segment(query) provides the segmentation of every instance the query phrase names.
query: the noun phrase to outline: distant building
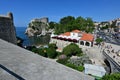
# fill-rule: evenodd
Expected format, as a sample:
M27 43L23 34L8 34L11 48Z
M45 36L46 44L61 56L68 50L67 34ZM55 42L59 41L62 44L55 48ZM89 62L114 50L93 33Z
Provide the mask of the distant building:
M88 74L100 77L104 76L106 73L105 69L104 68L104 67L97 65L88 64L84 64L85 70L85 74Z
M79 47L82 46L92 47L93 46L94 36L91 34L86 33L78 30L73 30L72 32L68 32L58 35L51 34L53 35L51 35L51 39L50 43L56 43L56 44L59 49L63 49L63 48L71 43L76 43Z
M49 21L50 20L46 17L42 18L37 18L30 21L33 22L39 22L48 23Z
M48 30L47 30L49 26L49 19L46 17L42 18L36 18L31 20L29 24L27 30L26 28L25 34L27 34L29 38L30 37L37 35L38 37L42 35L43 35L43 36L47 34ZM35 23L40 23L38 24L33 24Z

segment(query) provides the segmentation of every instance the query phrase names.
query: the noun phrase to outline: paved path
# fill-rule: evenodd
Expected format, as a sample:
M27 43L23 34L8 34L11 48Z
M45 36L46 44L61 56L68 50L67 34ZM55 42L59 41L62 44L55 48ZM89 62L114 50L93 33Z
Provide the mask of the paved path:
M111 52L114 48L114 52L118 52L116 51L120 50L120 46L118 45L113 44L109 43L105 43L105 45L103 46L99 46L101 47L94 45L93 47L89 48L87 48L87 52L85 47L84 51L90 58L91 59L95 62L96 65L104 65L103 56L102 52L104 48L105 49L106 49L105 46L110 46L111 44L112 48L108 50L110 50L109 56L115 60L119 65L120 63L120 56L117 56L117 54ZM115 56L115 58L112 57Z
M107 46L111 46L111 48L105 48L105 50L106 54L110 56L119 66L120 64L120 54L118 57L117 53L118 55L118 50L120 50L120 46L118 45L107 43L104 44ZM114 49L114 52L111 51ZM119 53L120 53L120 52L119 51Z
M95 45L96 46L92 47L87 48L89 47L84 47L83 50L83 52L87 54L91 60L92 60L93 64L97 65L101 65L104 66L105 64L103 60L103 57L101 48Z
M0 80L25 80L23 79L28 80L94 80L94 78L90 76L83 74L85 73L79 72L77 71L60 64L51 60L40 56L31 52L14 45L4 41L0 39Z

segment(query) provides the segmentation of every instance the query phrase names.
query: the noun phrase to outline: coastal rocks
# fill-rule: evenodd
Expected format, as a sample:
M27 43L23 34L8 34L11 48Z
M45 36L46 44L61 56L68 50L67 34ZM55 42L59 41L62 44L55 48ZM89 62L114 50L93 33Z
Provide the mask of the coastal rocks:
M41 18L39 19L35 19L31 20L31 21L28 26L28 27L25 32L25 34L29 35L28 36L28 37L32 37L38 35L36 36L46 35L47 34L47 30L49 26L48 22L48 18Z
M13 14L12 13L8 13L7 16L0 16L0 38L9 42L14 43L12 44L17 44L16 33L14 25L13 16Z

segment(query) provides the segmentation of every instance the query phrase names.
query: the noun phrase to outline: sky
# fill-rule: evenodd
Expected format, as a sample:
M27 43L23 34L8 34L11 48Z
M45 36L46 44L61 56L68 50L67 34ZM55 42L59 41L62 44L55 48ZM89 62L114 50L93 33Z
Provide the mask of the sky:
M72 16L76 17L81 16L85 18L87 17L91 17L93 20L98 22L105 21L114 20L112 19L119 18L120 16L120 0L0 0L0 14L3 15L7 15L8 12L12 12L14 17L14 25L17 27L27 27L28 24L32 19L37 18L48 17L49 19L49 21L59 22L60 19L66 16Z

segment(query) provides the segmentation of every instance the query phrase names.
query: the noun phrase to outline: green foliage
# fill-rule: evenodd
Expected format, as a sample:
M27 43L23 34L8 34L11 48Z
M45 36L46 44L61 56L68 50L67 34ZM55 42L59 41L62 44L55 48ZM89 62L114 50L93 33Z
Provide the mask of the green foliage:
M99 80L120 80L120 73L113 73L115 74L106 75L102 77L103 78Z
M79 71L83 71L84 69L84 67L82 66L77 66L73 64L69 63L67 63L66 66L67 66L74 69Z
M67 25L65 24L70 24L76 19L72 16L69 16L61 18L60 23L60 24Z
M58 59L57 62L65 65L66 64L68 63L68 58L64 59Z
M48 56L46 52L46 49L38 49L38 54L44 57L47 57Z
M101 30L108 29L109 28L107 24L106 26L101 27Z
M73 56L71 55L81 54L82 52L81 48L79 48L79 46L74 43L71 43L71 44L67 46L63 49L63 53L67 56Z
M37 53L40 51L36 48L34 48L33 47L32 52Z
M52 43L47 46L50 48L57 49L57 48L56 44Z
M58 59L57 62L69 67L79 71L83 71L84 69L84 67L82 66L77 66L73 64L68 62L68 58L64 59Z
M99 44L104 40L101 38L97 38L95 41Z
M84 70L84 66L78 66L78 71L82 71L81 72Z
M49 29L54 29L57 23L51 21L50 23L49 21Z
M52 26L54 26L55 32L55 34L58 34L63 33L68 31L72 31L72 30L76 29L88 32L93 32L94 28L94 24L92 19L88 17L89 18L84 18L80 16L76 18L72 16L66 16L68 17L64 17L60 19L60 22L55 24L51 23Z
M52 48L48 48L46 51L48 57L51 58L55 58L57 55L56 49Z

